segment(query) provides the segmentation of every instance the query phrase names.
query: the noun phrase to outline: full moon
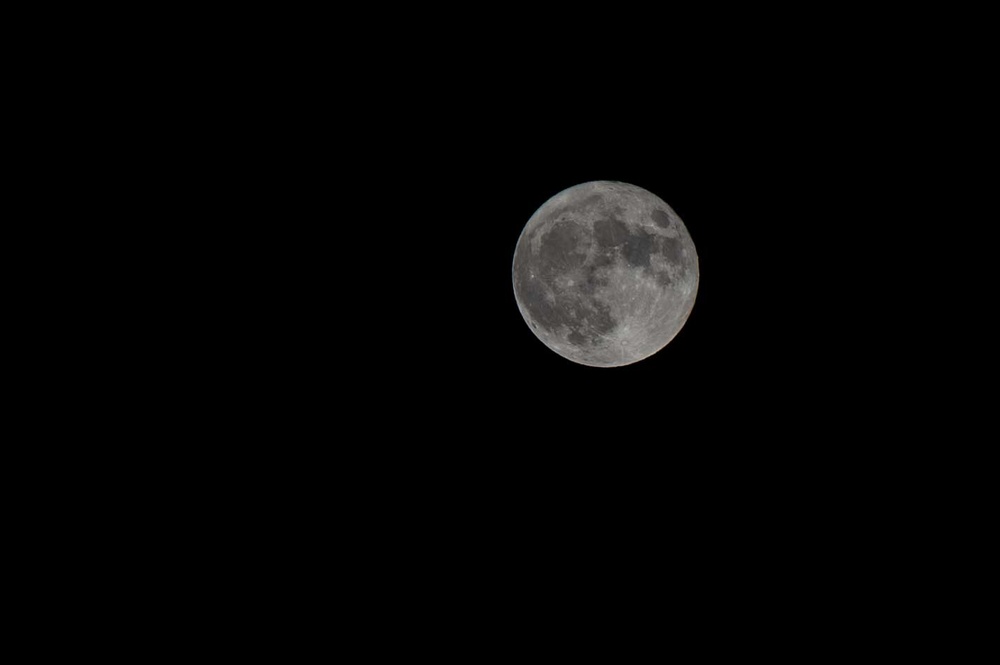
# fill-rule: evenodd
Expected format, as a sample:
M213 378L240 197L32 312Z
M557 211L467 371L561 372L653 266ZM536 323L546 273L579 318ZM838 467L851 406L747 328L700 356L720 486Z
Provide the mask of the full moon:
M579 184L554 195L535 212L524 227L515 249L512 272L514 294L523 318L534 334L550 349L573 362L596 367L624 366L642 360L664 348L683 327L693 308L699 281L698 259L692 239L680 218L666 203L652 193L634 185L606 180Z

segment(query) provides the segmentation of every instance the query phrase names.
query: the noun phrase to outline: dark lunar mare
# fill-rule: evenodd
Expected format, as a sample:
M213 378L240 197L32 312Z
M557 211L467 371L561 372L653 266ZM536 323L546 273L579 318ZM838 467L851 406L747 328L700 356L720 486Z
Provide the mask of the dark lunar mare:
M655 224L660 227L666 229L670 228L670 217L664 210L656 209L652 212L651 216Z
M610 282L610 278L607 270L614 264L614 258L613 254L603 252L599 252L592 257L585 265L584 270L584 281L576 288L586 295L593 296L598 289L609 286Z
M653 250L654 240L655 236L642 229L638 229L635 233L630 233L623 248L623 255L628 264L634 267L639 267L648 268L650 265L650 256Z
M673 264L683 264L682 245L680 239L661 236L657 240L657 246L658 252L664 256L667 261Z
M585 230L578 224L567 221L558 222L543 236L539 256L539 265L547 277L559 272L564 272L582 266L586 259L588 240Z
M611 258L600 252L596 261L587 263L588 252L584 248L589 244L584 228L576 223L564 221L553 225L542 237L540 250L537 254L531 253L530 240L523 237L514 270L520 301L535 322L548 332L557 333L565 326L569 331L568 341L579 346L596 344L600 338L614 330L616 325L608 306L593 297L599 287L607 285L607 278L600 273L600 268L611 264ZM556 285L556 279L578 272L583 275L583 283L571 290L561 290Z
M682 278L686 277L688 269L687 262L685 262L682 252L682 247L680 239L660 236L655 239L656 252L662 256L668 264L673 265L680 266ZM666 270L660 270L653 273L656 280L659 285L664 288L670 287L674 282L670 275Z
M629 234L627 225L617 219L612 218L598 220L594 224L593 238L600 248L606 251L612 250L624 244Z
M651 265L651 255L662 254L669 263L678 263L681 257L680 253L681 249L678 240L651 233L642 228L632 229L619 220L612 218L597 221L594 225L594 239L600 249L600 256L606 260L601 263L610 264L619 254L629 266L643 269L648 274L656 278L661 285L668 285L671 281L667 273L654 271Z

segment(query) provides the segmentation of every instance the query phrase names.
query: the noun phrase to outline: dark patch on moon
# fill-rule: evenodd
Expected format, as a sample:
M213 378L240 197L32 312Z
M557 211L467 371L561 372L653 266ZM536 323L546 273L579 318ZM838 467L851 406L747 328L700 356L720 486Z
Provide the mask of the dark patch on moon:
M644 230L639 229L634 233L630 233L627 238L623 250L623 254L628 264L634 267L649 267L650 263L650 256L653 249L654 237Z
M563 271L582 266L587 256L586 247L589 243L583 228L574 222L563 221L555 224L542 238L539 256L541 264L548 274L553 274L558 271Z
M577 285L577 289L586 296L592 296L596 293L598 289L606 287L610 284L609 271L604 269L614 264L614 257L609 254L602 253L594 256L593 260L585 266L583 280Z
M532 324L553 333L567 327L571 332L573 343L579 346L595 344L599 337L615 330L616 324L607 305L591 298L602 281L593 270L588 269L588 286L582 289L579 285L563 290L553 287L550 278L539 277L531 278L524 264L519 263L517 267L517 286L522 304L533 320ZM565 275L567 271L561 269L557 263L538 265L539 271L554 278Z
M628 227L623 223L615 218L598 220L594 224L593 238L601 249L614 249L624 244L628 235Z
M682 243L680 238L674 238L662 236L658 236L655 240L656 250L666 263L680 268L682 276L686 274L688 269L687 263L684 260ZM655 277L658 284L662 287L666 288L672 286L674 281L667 270L655 271Z
M594 279L592 274L588 271L580 282L576 284L574 288L582 295L588 297L593 297L596 293L599 286Z
M653 222L658 226L667 230L670 226L670 216L664 211L656 208L651 214Z
M682 246L679 238L673 238L662 236L657 238L658 252L670 263L682 263Z

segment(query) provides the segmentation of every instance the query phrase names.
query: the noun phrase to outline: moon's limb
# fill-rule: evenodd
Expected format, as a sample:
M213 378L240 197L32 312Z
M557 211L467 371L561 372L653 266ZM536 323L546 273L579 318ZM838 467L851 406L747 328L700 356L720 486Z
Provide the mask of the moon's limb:
M675 337L689 317L697 292L699 277L697 252L685 226L670 206L648 191L625 183L599 181L581 184L558 193L542 205L528 221L517 244L512 269L515 298L528 326L546 346L572 361L591 366L618 366L634 363L659 351Z

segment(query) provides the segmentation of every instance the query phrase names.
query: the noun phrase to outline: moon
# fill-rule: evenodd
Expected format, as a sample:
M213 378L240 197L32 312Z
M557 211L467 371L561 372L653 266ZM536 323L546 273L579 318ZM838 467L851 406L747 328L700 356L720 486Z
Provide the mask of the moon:
M698 256L688 230L672 208L651 192L626 182L596 181L572 186L549 199L529 219L520 236L514 253L512 276L515 298L527 326L547 347L568 360L588 366L609 367L629 365L653 355L674 339L689 317L697 294L699 278Z

